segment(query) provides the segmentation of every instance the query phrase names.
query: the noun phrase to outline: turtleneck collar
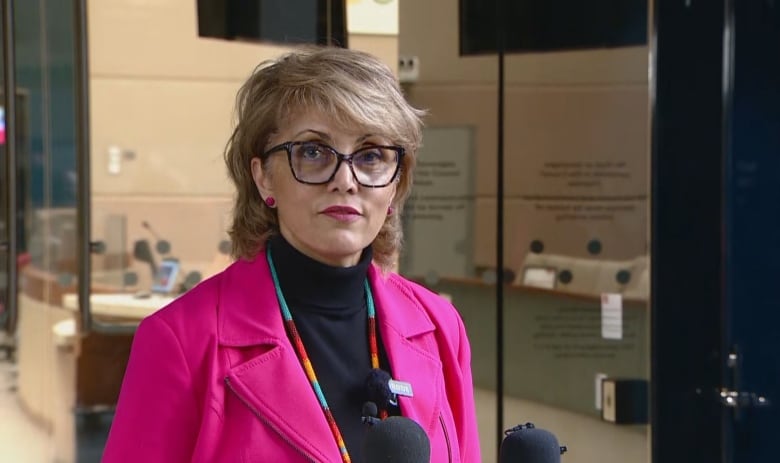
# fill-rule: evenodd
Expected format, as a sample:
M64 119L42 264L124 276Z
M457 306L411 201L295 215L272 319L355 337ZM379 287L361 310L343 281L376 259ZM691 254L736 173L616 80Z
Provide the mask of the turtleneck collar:
M312 259L293 247L280 233L269 239L268 245L271 251L282 291L291 311L295 309L328 313L334 315L350 315L353 311L365 309L365 283L372 256L372 251L370 246L363 251L359 261L354 267L334 267Z

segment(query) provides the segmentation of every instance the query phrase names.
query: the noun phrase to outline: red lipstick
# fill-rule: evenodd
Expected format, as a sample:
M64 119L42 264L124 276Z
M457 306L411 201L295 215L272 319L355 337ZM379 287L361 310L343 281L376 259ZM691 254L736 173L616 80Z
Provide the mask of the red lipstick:
M321 213L341 222L350 222L358 219L361 215L358 210L352 207L348 206L339 205L335 205L324 209Z

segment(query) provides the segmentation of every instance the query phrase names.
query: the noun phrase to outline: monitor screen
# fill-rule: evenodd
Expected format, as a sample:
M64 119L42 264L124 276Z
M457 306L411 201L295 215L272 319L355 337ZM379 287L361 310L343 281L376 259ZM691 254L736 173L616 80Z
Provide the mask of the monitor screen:
M197 0L199 36L230 40L253 41L286 44L329 44L347 47L346 14L346 0Z
M648 0L597 0L583 1L561 0L504 0L502 20L497 20L497 0L459 0L460 10L460 55L488 54L497 52L498 26L504 25L505 52L509 53L540 52L632 46L647 44Z
M157 269L151 289L152 293L167 294L172 292L178 279L177 279L180 267L178 260L166 259L160 263Z

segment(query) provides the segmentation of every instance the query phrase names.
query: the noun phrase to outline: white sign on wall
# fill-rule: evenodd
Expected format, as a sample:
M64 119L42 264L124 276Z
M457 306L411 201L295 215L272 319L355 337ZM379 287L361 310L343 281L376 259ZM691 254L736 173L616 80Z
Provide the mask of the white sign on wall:
M473 271L472 230L474 201L473 188L473 178L471 166L473 157L473 130L466 127L430 127L424 129L423 148L419 151L414 176L414 185L404 213L405 245L401 263L401 271L410 276L436 280L440 276L457 277L469 277Z
M347 28L349 33L360 34L385 35L398 35L398 0L348 0L347 5Z

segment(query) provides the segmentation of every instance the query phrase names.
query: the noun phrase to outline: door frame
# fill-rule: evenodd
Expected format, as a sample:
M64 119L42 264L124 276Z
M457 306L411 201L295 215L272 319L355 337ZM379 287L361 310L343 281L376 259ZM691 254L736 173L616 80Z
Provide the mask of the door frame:
M730 92L723 62L729 52L724 35L732 15L728 13L731 0L687 1L655 0L651 2L651 83L650 87L651 133L651 376L651 461L661 463L709 463L721 461L724 453L724 414L719 398L725 364L722 342L725 331L725 256L724 167L727 154L726 129Z
M3 32L2 41L3 77L2 91L5 97L3 102L5 113L4 129L6 134L4 167L6 180L4 185L0 186L4 191L2 195L5 202L5 211L6 235L0 246L0 252L5 253L6 270L6 283L5 306L0 316L0 329L4 329L9 335L13 335L16 331L18 304L18 281L17 264L19 251L18 220L17 208L18 204L18 180L16 175L18 171L17 142L17 98L14 17L13 0L2 0L2 22Z

